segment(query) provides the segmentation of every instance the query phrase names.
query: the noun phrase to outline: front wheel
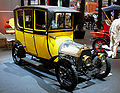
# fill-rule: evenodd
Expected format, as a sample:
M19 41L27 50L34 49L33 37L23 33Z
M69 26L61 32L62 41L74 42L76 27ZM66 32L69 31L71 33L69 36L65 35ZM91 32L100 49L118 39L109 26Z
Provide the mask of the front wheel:
M68 60L64 59L61 59L63 60L59 60L61 61L59 65L57 66L55 72L56 70L56 76L58 80L59 84L60 82L61 87L67 90L68 91L73 91L75 87L76 87L78 82L78 78L77 73L73 65L70 64Z
M107 77L111 70L111 66L110 62L106 60L105 62L98 62L97 65L96 70L97 68L98 72L95 76L95 77L99 79L103 79L103 78Z

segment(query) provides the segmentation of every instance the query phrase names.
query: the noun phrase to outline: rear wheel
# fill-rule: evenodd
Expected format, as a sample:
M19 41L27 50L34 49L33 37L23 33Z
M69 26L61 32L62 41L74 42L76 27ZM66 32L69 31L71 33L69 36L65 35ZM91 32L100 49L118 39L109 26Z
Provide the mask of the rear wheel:
M103 38L97 38L93 43L92 45L93 49L97 52L104 52L104 49L102 47L103 45L107 45L108 46L109 45L107 41L108 40L106 40Z
M56 76L58 80L59 84L60 82L61 87L67 90L68 91L73 91L75 87L76 87L78 82L78 78L77 73L73 65L70 64L68 60L64 59L63 59L59 61L61 61L61 62L56 68Z
M17 43L16 43L13 48L12 51L12 55L13 59L16 64L21 65L21 58L25 57L26 55L25 56L25 51L21 44Z

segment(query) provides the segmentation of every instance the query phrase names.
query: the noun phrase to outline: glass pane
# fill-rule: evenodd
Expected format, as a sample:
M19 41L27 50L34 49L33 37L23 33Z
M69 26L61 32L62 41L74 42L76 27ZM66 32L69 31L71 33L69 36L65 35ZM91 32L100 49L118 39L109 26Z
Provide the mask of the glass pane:
M23 27L23 12L24 11L21 10L17 11L18 18L18 22L19 26Z
M65 17L64 13L56 13L56 23L59 29L60 28L64 28L65 24Z
M36 10L35 13L35 29L44 30L45 30L46 27L45 22L45 12L43 11Z
M25 28L33 28L33 17L32 14L33 16L33 11L31 10L25 10Z
M68 29L72 28L72 14L70 13L57 13L56 12L55 17L52 21L51 29Z
M66 13L66 16L65 19L66 17L65 28L72 28L72 18L71 13Z

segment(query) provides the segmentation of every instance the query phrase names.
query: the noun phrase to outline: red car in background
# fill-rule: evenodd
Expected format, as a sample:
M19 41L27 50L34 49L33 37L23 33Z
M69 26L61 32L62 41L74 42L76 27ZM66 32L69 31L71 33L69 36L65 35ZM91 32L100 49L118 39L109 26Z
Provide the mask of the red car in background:
M107 14L105 13L110 12L111 12L111 13L113 16L114 19L114 12L116 9L119 13L120 9L120 6L118 5L110 5L112 6L104 7L102 8L103 14L102 18L103 16L102 20L104 21L101 22L103 26L103 29L98 29L97 31L91 32L89 32L94 34L93 37L94 40L92 45L93 49L97 51L98 52L102 52L105 50L102 49L102 45L108 45L109 47L110 39L109 31L110 29L110 24L111 24L113 20L111 20L109 19Z

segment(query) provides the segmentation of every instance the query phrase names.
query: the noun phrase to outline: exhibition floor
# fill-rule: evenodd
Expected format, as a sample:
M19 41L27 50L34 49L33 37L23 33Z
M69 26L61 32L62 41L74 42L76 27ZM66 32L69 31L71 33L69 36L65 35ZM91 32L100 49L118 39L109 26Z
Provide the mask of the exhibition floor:
M33 67L29 66L19 66L15 64L14 63L11 56L11 50L6 49L4 48L0 48L0 93L68 93L68 91L66 91L63 89L61 89L54 74L45 67L43 65L39 70ZM120 93L120 59L109 59L109 60L111 63L112 67L111 71L112 75L109 76L102 80L95 79L89 80L91 81L79 82L79 83L73 92L74 93ZM91 41L89 40L92 36L88 33L90 33L89 29L86 33L85 39L81 39L75 40L76 42L84 44L85 43L89 46L91 46Z

